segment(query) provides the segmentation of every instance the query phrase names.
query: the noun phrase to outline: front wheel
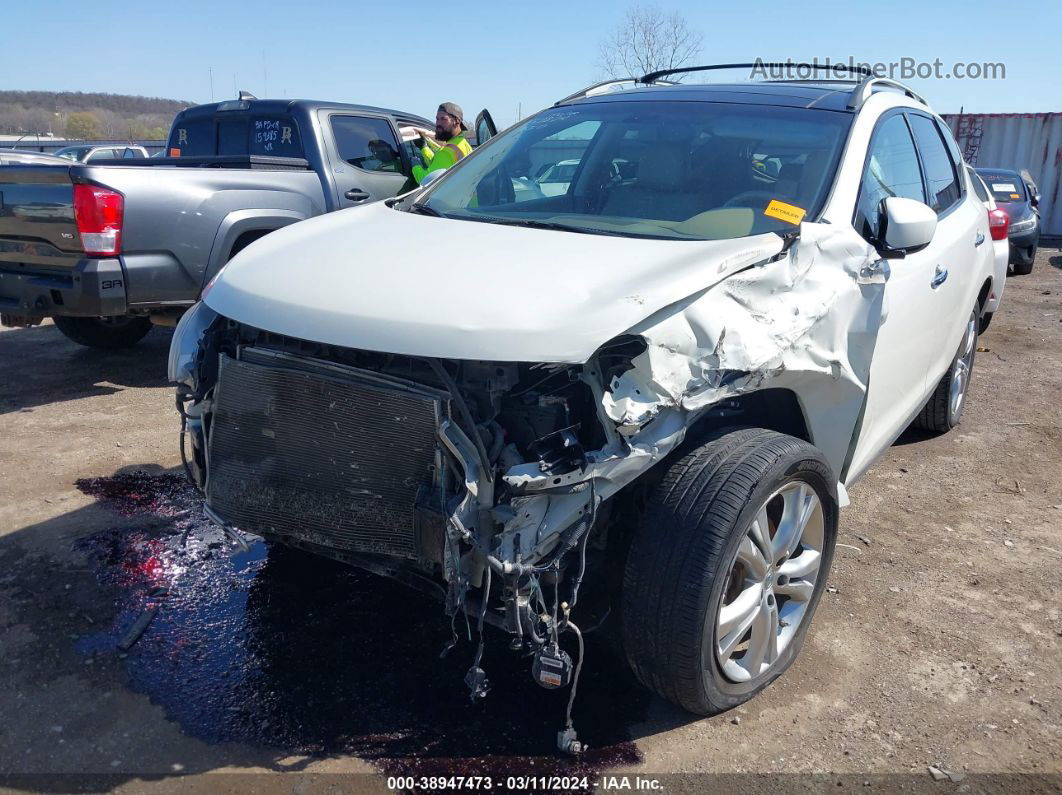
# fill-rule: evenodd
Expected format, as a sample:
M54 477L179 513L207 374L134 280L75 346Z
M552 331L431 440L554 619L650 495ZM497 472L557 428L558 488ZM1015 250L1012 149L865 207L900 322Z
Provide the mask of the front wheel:
M53 318L55 325L64 336L81 345L98 349L111 350L126 348L135 345L152 329L150 318L139 316L86 317L58 316Z
M797 657L826 581L836 540L838 516L835 476L822 453L802 440L763 429L722 431L671 465L654 491L631 545L624 574L621 621L626 655L635 674L646 687L675 704L696 714L712 715L745 702L783 673Z

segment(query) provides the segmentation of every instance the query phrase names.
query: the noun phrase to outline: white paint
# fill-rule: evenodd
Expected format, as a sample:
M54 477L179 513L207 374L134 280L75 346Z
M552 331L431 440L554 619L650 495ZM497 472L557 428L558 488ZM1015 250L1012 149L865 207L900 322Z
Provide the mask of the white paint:
M558 232L438 218L397 211L379 203L327 214L271 233L232 259L203 298L212 310L243 323L301 339L392 353L478 360L579 363L587 360L599 346L664 307L707 288L751 264L776 254L783 244L776 234L724 241L665 241Z

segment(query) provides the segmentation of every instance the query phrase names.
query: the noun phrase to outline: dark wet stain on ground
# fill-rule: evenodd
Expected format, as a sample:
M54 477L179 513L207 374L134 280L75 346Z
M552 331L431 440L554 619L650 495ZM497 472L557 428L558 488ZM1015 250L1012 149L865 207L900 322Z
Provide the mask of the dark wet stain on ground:
M116 616L111 630L81 639L80 651L119 654L116 645L147 607L160 606L155 618L124 659L130 686L163 707L187 734L209 742L240 742L303 755L355 754L390 774L437 775L588 774L641 760L626 728L644 719L648 698L613 652L590 639L574 712L576 729L591 751L577 758L561 757L555 750L556 733L562 724L569 691L544 691L531 681L529 660L513 656L502 633L489 630L484 665L492 684L487 701L472 705L462 680L475 653L463 620L457 623L463 641L443 660L438 654L450 639L450 626L439 603L390 581L296 551L266 546L249 536L250 550L242 553L203 517L197 492L180 476L137 473L77 483L124 517L144 518L144 524L111 529L82 540L101 585L115 594Z

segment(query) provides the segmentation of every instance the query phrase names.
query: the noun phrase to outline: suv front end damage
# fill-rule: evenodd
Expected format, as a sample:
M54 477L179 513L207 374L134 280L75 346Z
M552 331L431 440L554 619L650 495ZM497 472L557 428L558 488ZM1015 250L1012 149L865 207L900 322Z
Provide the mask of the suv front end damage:
M882 281L873 277L874 253L853 234L805 223L800 232L756 250L754 258L718 265L719 285L662 308L602 345L584 362L537 363L456 359L374 352L286 336L239 322L200 304L182 320L171 349L170 371L190 448L185 460L190 475L205 493L211 515L223 524L390 576L441 597L452 620L462 612L509 632L514 650L533 652L532 675L546 689L567 686L580 669L560 647L561 633L581 633L572 618L584 583L602 597L578 612L597 626L607 617L617 588L615 571L629 523L629 485L651 481L651 469L679 448L688 433L742 422L742 396L771 389L829 396L803 420L817 444L841 459L859 417L881 305ZM480 664L481 645L466 679L474 700L486 695L489 685ZM569 707L568 720L558 740L564 750L578 750Z

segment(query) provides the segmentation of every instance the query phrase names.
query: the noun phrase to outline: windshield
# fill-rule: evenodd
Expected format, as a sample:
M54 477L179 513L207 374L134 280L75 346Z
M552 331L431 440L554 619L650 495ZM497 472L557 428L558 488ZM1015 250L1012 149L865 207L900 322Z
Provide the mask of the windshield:
M552 227L584 232L639 237L710 240L742 237L774 231L788 232L805 216L816 217L823 205L851 118L849 114L800 108L682 101L628 101L579 104L548 109L491 141L425 194L421 204L448 218Z
M980 172L992 192L993 196L997 203L1006 203L1018 201L1025 201L1025 192L1023 181L1018 174L996 174Z
M54 153L57 156L72 160L78 160L89 151L92 147L65 147L58 150Z

